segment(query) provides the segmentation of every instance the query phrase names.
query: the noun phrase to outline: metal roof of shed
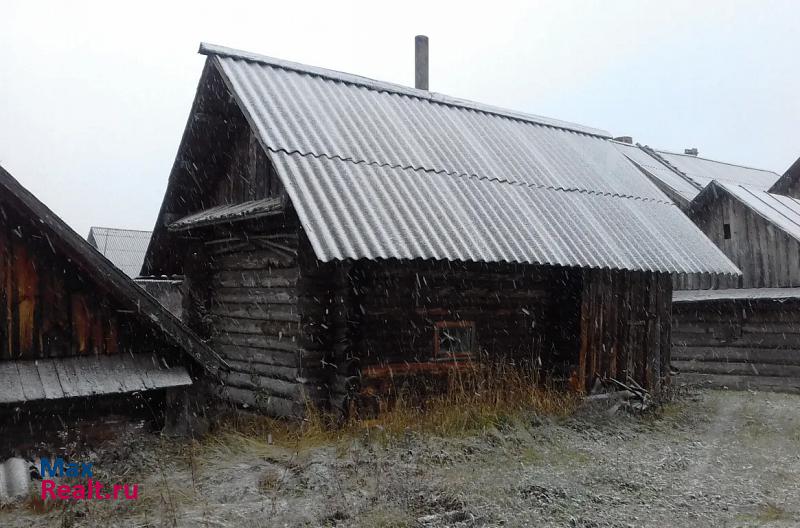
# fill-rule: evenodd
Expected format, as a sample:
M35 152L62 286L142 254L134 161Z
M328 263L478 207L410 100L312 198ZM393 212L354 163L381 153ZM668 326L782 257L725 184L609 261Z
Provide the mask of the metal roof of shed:
M736 300L752 301L763 300L775 300L780 302L795 299L800 299L800 288L744 288L742 289L702 290L677 290L673 292L673 303L713 302L713 301Z
M152 235L151 231L136 230L100 227L91 227L86 240L109 260L131 278L135 278L139 276L147 249Z
M800 200L791 197L770 193L762 190L747 186L714 181L703 193L698 199L698 205L706 196L711 197L716 189L722 189L731 195L760 216L795 239L800 241Z
M674 170L639 146L615 141L614 143L619 151L648 175L652 179L657 180L672 190L679 196L689 202L699 193L702 188L699 184L694 183Z
M703 188L714 180L730 183L748 185L758 189L767 190L779 179L780 175L772 171L743 166L704 158L698 156L676 153L660 150L656 150L657 155Z
M617 150L603 131L341 73L205 44L199 50L208 55L273 162L319 259L427 258L495 262L499 261L671 272L739 273L735 266L670 202L668 198Z

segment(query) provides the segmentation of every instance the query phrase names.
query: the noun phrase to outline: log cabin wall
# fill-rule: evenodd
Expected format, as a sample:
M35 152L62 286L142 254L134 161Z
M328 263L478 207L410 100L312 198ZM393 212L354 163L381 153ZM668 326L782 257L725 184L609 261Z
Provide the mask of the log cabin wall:
M642 386L658 395L669 378L672 282L669 275L639 272L596 270L586 270L583 275L583 285L581 307L579 367L578 378L583 388L589 391L596 378L611 377L625 382L629 377Z
M443 333L461 333L472 342L470 348L474 358L538 362L549 372L568 370L564 364L576 359L580 280L577 271L560 268L498 264L408 261L358 261L341 263L333 267L333 305L329 311L330 341L330 396L333 406L340 408L356 393L375 386L385 388L386 380L402 381L406 376L431 374L449 369L454 364L440 348Z
M10 209L3 209L0 225L0 322L0 359L30 359L97 354L110 354L154 351L163 348L163 338L156 336L135 320L71 262L56 252L47 237Z
M714 200L704 210L692 214L692 219L698 226L726 255L742 272L742 278L723 276L711 277L707 276L687 275L674 280L675 290L775 287L793 287L800 286L800 243L733 198L724 193Z
M196 243L186 259L183 312L185 323L210 341L212 348L224 358L231 368L221 376L225 385L220 390L226 399L258 408L274 415L295 416L303 414L307 403L327 406L327 395L322 386L322 348L328 342L318 334L324 329L325 305L328 295L309 297L300 293L314 290L306 284L317 281L316 264L301 269L302 254L298 256L299 224L294 216L256 222L227 231L214 230L205 232L199 247Z
M714 386L741 389L774 390L796 392L800 391L800 299L725 299L719 300L676 302L673 306L673 329L672 352L673 364L680 372L679 381L692 383L701 382Z

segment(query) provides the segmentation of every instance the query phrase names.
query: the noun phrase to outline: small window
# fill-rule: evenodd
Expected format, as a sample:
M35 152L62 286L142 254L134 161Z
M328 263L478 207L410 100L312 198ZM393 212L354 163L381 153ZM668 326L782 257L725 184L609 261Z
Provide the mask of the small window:
M728 223L724 223L723 225L723 229L724 239L726 239L726 240L731 238L731 233L730 224Z
M435 351L434 355L436 359L443 360L451 359L468 358L475 352L475 323L471 321L440 321L435 324L435 332L434 341Z

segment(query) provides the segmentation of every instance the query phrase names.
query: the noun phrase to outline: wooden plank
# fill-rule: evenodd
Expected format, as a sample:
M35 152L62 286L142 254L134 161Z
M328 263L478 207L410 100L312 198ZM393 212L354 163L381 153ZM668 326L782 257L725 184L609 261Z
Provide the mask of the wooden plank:
M299 417L304 414L305 406L302 404L291 399L283 398L237 387L226 386L220 388L220 394L224 399L261 410L271 415L281 417Z
M36 366L34 361L19 361L14 363L16 363L26 400L29 401L41 400L46 398L46 394Z
M246 334L228 333L217 336L213 340L216 345L230 345L269 349L270 350L276 350L293 351L300 347L298 343L288 338L283 340L275 339L271 339L265 336Z
M110 394L120 393L124 392L124 386L120 379L120 373L119 364L122 359L122 355L116 355L110 356L104 355L97 358L98 379L102 380L102 385L105 391Z
M672 348L673 360L696 361L717 361L750 362L773 364L789 364L800 365L800 349L781 349L767 348L763 349L744 347L688 347L676 346Z
M734 390L756 390L777 392L800 393L800 379L788 377L748 376L724 375L696 374L687 373L676 376L676 384L681 385L699 386L709 388L726 388Z
M0 364L0 403L5 403L24 402L26 399L16 362L12 361L2 361Z
M796 377L800 378L800 366L794 365L780 365L761 363L694 361L673 361L673 365L682 371L686 372L708 374L726 374L737 375L779 377Z
M215 273L211 283L216 286L225 288L230 287L263 288L279 288L296 287L299 274L298 268L272 268L270 269L244 270L225 270Z
M46 399L59 399L65 397L65 395L57 374L55 365L53 360L41 360L36 362L37 370L42 384Z
M77 375L74 366L74 358L58 358L53 360L56 371L65 397L72 397L81 396L78 387Z
M292 288L240 288L219 288L214 291L214 300L218 302L227 303L245 303L254 302L264 304L274 304L287 305L296 304L298 299L296 290Z
M136 369L145 389L150 390L155 389L159 387L158 380L159 378L160 366L154 356L150 354L136 354L133 359L133 364Z
M75 369L76 379L76 387L80 396L85 396L94 395L98 393L100 389L97 379L98 374L97 369L92 367L95 362L95 356L85 356L87 357L65 359L65 361L70 361Z
M120 356L121 361L117 363L116 371L117 375L116 379L121 383L123 392L138 392L142 391L146 388L139 372L140 369L135 358L128 354L124 354Z

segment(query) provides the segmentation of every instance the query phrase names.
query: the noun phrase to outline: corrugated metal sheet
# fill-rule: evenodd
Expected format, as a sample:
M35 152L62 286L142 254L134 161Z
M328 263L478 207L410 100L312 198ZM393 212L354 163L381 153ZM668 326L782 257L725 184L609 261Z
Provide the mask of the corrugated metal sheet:
M698 184L694 184L654 157L649 154L639 146L628 144L614 142L615 146L621 152L630 160L644 171L652 178L657 180L672 190L677 194L690 202L702 190L702 186Z
M339 81L340 76L331 71L324 77L266 64L219 56L220 69L241 101L269 150L329 157L388 166L479 177L483 179L522 183L533 186L664 200L663 194L637 172L600 137L540 124L536 121L478 111L471 107L457 106L395 92L393 84L380 90Z
M781 300L800 299L800 288L751 288L747 289L702 290L677 290L673 292L673 303L727 300Z
M200 51L213 55L220 72L276 164L319 258L435 258L459 260L526 262L661 271L737 273L736 269L664 195L606 139L582 128L482 106L357 77L207 46Z
M777 173L770 171L721 162L690 155L680 154L657 150L657 154L671 165L704 188L713 180L746 185L765 190L769 189L781 176Z
M280 198L268 198L244 202L240 204L224 205L216 206L180 219L169 225L169 229L177 231L220 223L254 219L273 214L282 210L282 202Z
M118 268L132 278L139 276L152 233L148 231L98 227L91 227L87 240L92 245Z
M618 198L611 196L537 188L524 185L399 169L276 152L273 161L284 182L317 256L323 261L352 258L446 259L467 261L510 262L648 270L668 272L718 272L737 273L736 269L678 208L671 203Z
M149 354L134 355L117 354L107 355L41 359L34 361L0 361L0 403L9 403L134 392L190 385L192 381L185 367L179 365L167 368L156 357Z
M721 182L714 182L714 185L718 185L765 219L800 242L800 200L785 196L769 193L765 191L741 185L728 184Z

